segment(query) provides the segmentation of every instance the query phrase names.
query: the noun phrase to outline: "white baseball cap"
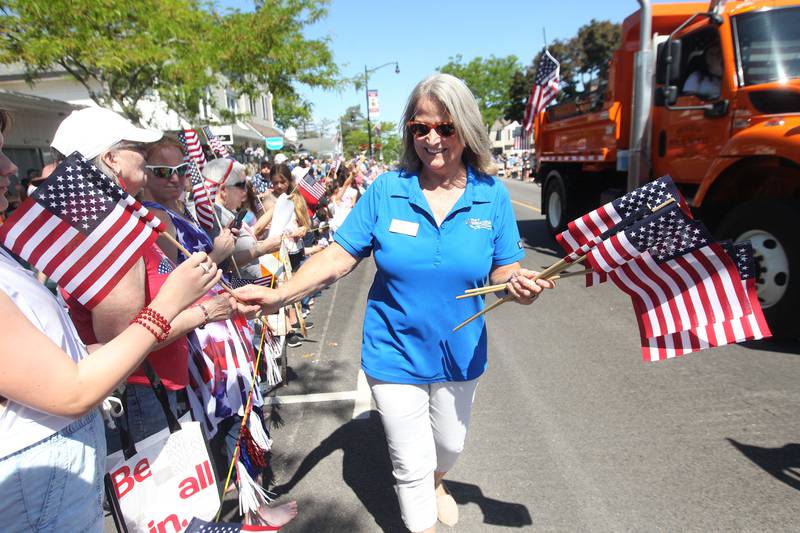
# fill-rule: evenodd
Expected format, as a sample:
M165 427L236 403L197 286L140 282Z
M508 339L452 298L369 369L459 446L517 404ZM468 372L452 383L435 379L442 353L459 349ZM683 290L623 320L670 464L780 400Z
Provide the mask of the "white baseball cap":
M288 157L282 153L279 153L274 156L273 161L275 165L285 163L288 159Z
M61 122L50 145L62 154L66 156L76 151L80 152L85 158L91 159L99 155L109 148L121 141L127 141L145 143L151 143L159 140L163 135L162 131L140 128L111 110L99 107L88 107L73 112Z

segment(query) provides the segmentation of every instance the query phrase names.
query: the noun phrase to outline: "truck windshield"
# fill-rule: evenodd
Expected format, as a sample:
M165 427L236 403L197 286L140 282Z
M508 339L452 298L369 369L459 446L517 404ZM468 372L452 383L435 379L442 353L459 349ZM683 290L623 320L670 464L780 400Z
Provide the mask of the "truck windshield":
M800 77L800 8L787 8L743 14L735 17L735 30L737 38L737 58L744 86L776 81L784 81L794 78Z

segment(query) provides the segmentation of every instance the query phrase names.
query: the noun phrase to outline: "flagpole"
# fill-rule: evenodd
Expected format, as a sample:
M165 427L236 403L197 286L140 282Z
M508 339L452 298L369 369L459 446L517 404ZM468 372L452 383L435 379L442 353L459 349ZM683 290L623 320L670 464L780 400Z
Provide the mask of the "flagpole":
M221 233L223 226L214 206L215 202L211 206L211 210L217 224ZM241 278L241 273L232 253L230 258L236 272L237 276ZM209 199L211 199L211 194L205 183L205 178L201 176L202 185Z

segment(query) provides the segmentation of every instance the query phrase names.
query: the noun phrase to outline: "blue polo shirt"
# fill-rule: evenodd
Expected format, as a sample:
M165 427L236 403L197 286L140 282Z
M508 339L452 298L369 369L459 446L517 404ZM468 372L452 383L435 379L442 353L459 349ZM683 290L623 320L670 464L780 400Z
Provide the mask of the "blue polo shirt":
M454 297L467 289L484 285L492 268L521 260L524 255L508 192L496 178L475 173L469 168L465 191L439 227L420 188L418 175L401 172L389 172L378 177L359 201L333 238L354 257L361 258L374 254L377 271L369 293L363 328L362 367L366 374L379 380L397 383L424 383L471 380L481 375L487 366L487 341L484 320L479 318L457 332L451 332L454 327L484 307L481 297L458 300Z

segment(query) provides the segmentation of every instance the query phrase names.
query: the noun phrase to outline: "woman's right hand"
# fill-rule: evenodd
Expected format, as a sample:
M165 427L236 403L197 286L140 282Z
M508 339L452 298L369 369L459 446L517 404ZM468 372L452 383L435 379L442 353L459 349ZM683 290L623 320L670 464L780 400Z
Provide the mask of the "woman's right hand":
M250 284L233 290L233 294L237 311L248 316L251 316L259 311L263 314L273 314L286 304L281 299L278 290Z
M222 273L210 259L205 252L197 252L192 255L170 273L151 304L166 312L170 313L173 317L192 304L209 291L221 278Z

